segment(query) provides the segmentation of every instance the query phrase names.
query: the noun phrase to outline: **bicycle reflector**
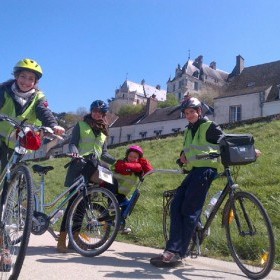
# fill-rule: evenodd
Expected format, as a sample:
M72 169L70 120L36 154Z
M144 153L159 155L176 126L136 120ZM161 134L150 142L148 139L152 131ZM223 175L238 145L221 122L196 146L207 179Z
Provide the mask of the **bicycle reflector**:
M33 131L31 128L25 126L24 131L22 131L18 132L19 141L21 146L29 150L37 150L41 147L42 141L40 135L40 133L38 132Z

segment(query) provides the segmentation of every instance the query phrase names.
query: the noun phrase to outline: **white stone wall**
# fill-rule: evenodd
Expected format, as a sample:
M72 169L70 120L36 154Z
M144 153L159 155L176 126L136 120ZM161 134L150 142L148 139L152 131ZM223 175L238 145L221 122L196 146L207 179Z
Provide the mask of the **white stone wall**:
M280 100L278 100L271 102L267 102L262 105L264 105L263 110L263 116L267 116L271 115L278 114L280 113Z
M259 93L250 93L252 94L245 95L241 95L230 97L224 98L214 99L214 107L215 115L214 119L216 123L220 124L229 123L229 107L232 106L236 106L241 105L241 120L245 120L255 118L257 118L261 116L260 100Z
M127 135L130 134L131 136L130 141L141 140L142 138L140 133L145 132L146 132L146 138L153 137L157 136L156 135L155 131L157 130L161 130L161 135L165 135L167 134L174 133L175 132L171 130L174 129L180 128L180 131L184 131L185 127L187 124L187 122L185 118L181 118L183 119L171 120L162 122L158 122L141 124L136 124L131 126L117 127L112 127L108 130L110 135L108 140L108 144L116 144L126 142L128 141ZM111 138L113 135L114 139L113 143L111 142Z

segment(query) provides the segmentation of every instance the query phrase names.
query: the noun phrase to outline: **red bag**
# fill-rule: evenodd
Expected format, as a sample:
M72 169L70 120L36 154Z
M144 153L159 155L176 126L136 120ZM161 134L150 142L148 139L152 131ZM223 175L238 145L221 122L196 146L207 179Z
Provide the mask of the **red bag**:
M19 141L20 141L20 145L29 150L37 150L41 147L42 143L42 141L39 132L34 132L33 130L29 129L28 131L24 133L22 132L18 133Z

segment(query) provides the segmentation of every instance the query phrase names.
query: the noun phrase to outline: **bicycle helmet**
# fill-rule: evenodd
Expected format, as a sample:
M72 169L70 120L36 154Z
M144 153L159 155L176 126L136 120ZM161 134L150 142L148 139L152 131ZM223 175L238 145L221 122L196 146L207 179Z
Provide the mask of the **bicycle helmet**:
M108 107L106 103L101 100L95 100L95 102L94 100L90 106L90 111L91 113L94 109L98 109L101 110L102 113L107 113L109 108Z
M34 60L26 58L26 59L21 60L14 66L13 73L14 75L19 72L23 70L27 70L33 72L36 76L38 80L42 77L43 72L41 66Z
M127 150L126 152L126 156L127 156L129 152L133 151L138 153L140 157L143 157L143 150L140 146L136 145L132 145L134 146L130 146Z
M197 98L193 97L190 98L182 103L181 106L181 111L183 112L186 110L184 109L190 108L199 109L197 108L202 108L202 104L201 103Z

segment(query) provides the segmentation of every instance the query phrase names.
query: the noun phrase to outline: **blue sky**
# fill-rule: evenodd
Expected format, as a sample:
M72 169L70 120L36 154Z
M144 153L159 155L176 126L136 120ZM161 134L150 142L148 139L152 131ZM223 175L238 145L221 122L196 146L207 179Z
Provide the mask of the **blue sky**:
M165 90L168 77L173 78L177 64L183 65L187 61L190 49L190 58L194 59L199 55L203 55L206 65L215 60L219 69L231 72L235 65L236 56L240 54L245 60L245 67L280 60L279 46L280 42L279 14L280 0L205 0L199 1L177 0L52 0L45 1L33 0L0 0L0 82L11 78L12 68L18 60L28 57L37 60L43 68L44 75L40 82L40 88L46 93L51 109L55 112L73 112L82 107L88 108L91 102L96 99L106 100L114 96L116 90L126 79L140 83L143 78L147 84L155 86L159 83Z

